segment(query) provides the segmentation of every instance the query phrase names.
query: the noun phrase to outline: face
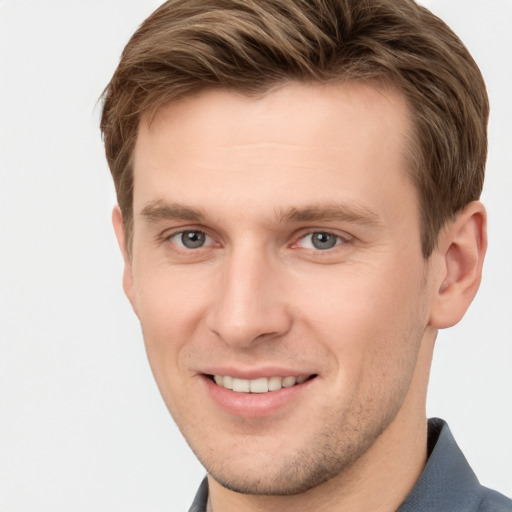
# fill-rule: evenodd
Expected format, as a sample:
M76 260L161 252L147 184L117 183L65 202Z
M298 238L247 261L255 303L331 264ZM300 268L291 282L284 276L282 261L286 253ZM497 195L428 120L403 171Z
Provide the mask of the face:
M360 83L323 86L290 84L254 99L228 92L211 91L166 107L150 122L142 119L134 157L134 226L133 253L125 268L125 289L141 323L150 364L166 404L187 441L213 478L228 488L252 494L289 494L304 491L340 474L366 454L398 418L406 422L418 415L410 397L424 395L426 385L414 377L429 317L429 268L421 253L417 194L407 174L406 148L409 123L405 101L397 92Z

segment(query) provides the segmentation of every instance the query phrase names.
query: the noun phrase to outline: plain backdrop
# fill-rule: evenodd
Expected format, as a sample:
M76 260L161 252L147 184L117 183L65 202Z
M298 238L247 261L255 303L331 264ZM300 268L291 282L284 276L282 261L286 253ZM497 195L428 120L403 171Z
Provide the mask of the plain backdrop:
M1 271L0 434L0 511L5 512L170 512L187 510L204 472L189 450L163 405L146 361L140 330L121 288L122 263L109 220L115 199L98 128L98 97L113 72L124 45L139 23L161 2L142 0L0 0L0 166ZM491 102L490 147L484 200L488 207L490 243L483 282L477 299L460 325L439 335L433 368L428 406L428 415L445 417L481 482L512 496L512 94L512 2L508 0L432 0L424 3L450 24L472 51L487 81Z

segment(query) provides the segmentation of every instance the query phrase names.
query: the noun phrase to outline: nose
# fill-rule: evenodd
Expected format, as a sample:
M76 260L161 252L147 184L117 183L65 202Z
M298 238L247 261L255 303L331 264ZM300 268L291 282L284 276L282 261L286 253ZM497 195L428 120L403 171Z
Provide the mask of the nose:
M261 252L250 250L233 251L225 261L219 278L220 284L206 314L206 326L231 347L241 349L252 347L254 343L277 338L287 333L292 324L292 318L287 306L283 288L283 272L276 263L272 264Z

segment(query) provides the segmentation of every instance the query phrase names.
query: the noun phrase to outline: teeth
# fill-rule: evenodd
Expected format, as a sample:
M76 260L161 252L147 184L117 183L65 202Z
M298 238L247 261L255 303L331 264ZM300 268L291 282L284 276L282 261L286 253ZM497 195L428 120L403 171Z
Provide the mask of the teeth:
M245 379L233 378L232 385L233 383L233 388L232 386L233 391L240 392L249 393L250 391L250 381Z
M265 393L269 391L276 391L282 388L294 386L296 384L300 384L304 382L308 379L308 375L297 377L292 376L282 377L277 376L268 378L264 377L250 380L237 378L229 376L214 375L214 380L216 384L225 388L236 392L249 393Z
M266 378L260 378L248 381L249 383L250 392L253 393L264 393L268 391L269 390L268 379Z
M284 377L282 381L282 386L285 387L290 387L296 384L296 378L294 377Z
M272 377L267 380L269 380L268 387L269 391L275 391L281 389L282 385L282 378L280 377Z

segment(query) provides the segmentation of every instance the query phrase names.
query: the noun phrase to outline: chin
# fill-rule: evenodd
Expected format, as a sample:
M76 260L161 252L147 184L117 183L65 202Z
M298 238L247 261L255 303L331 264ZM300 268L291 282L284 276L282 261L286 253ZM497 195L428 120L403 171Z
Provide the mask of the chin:
M308 448L286 456L275 453L266 452L268 459L260 455L252 457L246 453L237 457L233 457L221 464L217 463L209 464L207 460L203 464L211 478L225 488L241 494L276 496L286 496L304 493L344 473L366 450L371 443L370 439L360 440L355 443L342 443L337 439L338 446L333 448L331 436L318 436L314 443L309 443Z

